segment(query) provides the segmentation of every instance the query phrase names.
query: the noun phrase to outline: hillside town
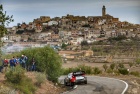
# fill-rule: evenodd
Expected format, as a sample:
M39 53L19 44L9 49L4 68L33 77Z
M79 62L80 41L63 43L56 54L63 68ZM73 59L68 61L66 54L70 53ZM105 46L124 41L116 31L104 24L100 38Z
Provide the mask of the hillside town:
M25 22L19 23L15 26L11 27L7 27L7 32L1 39L2 42L1 47L1 51L2 59L1 57L0 76L0 94L4 91L4 94L18 94L22 93L29 94L69 94L67 93L76 94L101 93L104 94L122 94L126 93L129 94L139 94L140 90L140 50L140 24L136 24L125 21L122 21L118 18L106 13L106 6L103 5L101 10L102 16L77 16L66 14L66 16L58 17L51 18L50 16L41 16L28 23ZM84 81L81 85L75 82L79 80L83 82ZM78 76L80 78L77 80ZM36 49L29 49L34 48Z
M29 22L28 24L24 22L16 24L18 25L13 27L7 28L8 34L3 37L2 40L5 44L6 45L10 45L14 46L13 49L14 47L16 51L27 47L27 48L32 47L43 47L47 45L49 45L54 48L60 48L62 44L69 44L73 46L78 46L80 45L82 41L87 41L88 43L92 43L96 41L105 40L111 37L116 37L120 35L123 35L129 38L130 37L140 37L140 24L133 24L126 21L121 22L119 19L114 17L109 14L106 13L106 8L104 5L102 8L102 16L87 16L89 17L81 16L76 16L67 14L66 16L51 18L48 16L40 16L40 18L37 18L32 21L34 22ZM17 46L18 48L18 49L16 48ZM21 46L20 48L18 47Z

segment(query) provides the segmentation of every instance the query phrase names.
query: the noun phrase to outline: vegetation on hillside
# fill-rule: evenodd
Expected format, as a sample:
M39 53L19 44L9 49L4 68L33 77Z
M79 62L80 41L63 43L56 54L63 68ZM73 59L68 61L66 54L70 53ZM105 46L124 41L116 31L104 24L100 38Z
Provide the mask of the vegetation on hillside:
M23 54L27 56L28 57L27 66L27 70L30 65L31 67L31 59L34 58L35 58L36 71L40 72L38 73L36 72L35 78L37 83L33 84L32 80L28 78L25 74L26 72L26 70L21 68L20 65L17 65L14 70L10 70L10 69L5 73L6 83L6 85L13 88L14 89L16 89L24 93L25 94L34 94L34 91L35 93L37 87L40 87L43 82L44 82L46 78L51 81L53 82L57 82L59 76L63 73L62 66L62 60L60 56L59 56L57 52L56 52L51 48L47 46L45 47L39 48L27 49L20 52L15 53L11 54L9 54L2 57L5 58L10 59L14 56L19 56L19 57Z
M31 94L35 93L36 88L31 79L26 76L25 75L25 70L23 69L19 66L17 66L17 68L16 66L14 71L10 70L6 72L5 76L7 84L6 82L6 84L14 89L20 90L19 91L24 93L25 94Z
M23 54L24 54L28 57L27 66L29 67L31 64L31 59L34 58L35 58L36 70L37 71L41 72L46 73L47 77L50 81L57 82L57 78L61 75L62 71L62 60L60 56L51 48L47 46L46 47L38 48L27 49L22 51L19 53L10 54L3 57L4 59L5 57L10 59L14 56L19 56L19 57Z
M70 68L66 68L62 70L64 70L63 74L66 75L71 72L80 71L80 70L85 71L86 74L91 75L107 74L120 75L133 75L139 77L140 77L140 72L138 71L132 71L130 72L122 63L116 64L112 63L112 64L109 65L111 66L108 66L105 64L102 66L104 70L104 71L101 69L97 67L93 67L84 65L80 65L76 67Z

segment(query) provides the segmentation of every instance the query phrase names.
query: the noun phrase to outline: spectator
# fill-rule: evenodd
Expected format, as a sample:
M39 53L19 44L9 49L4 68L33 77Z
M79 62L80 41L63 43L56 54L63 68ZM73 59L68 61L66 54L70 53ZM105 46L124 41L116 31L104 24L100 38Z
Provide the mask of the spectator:
M10 61L10 66L11 70L14 70L14 65L15 67L14 63L14 59L12 59L14 58L10 59L9 63Z
M20 59L17 55L16 62L17 60L17 65L20 64Z
M15 57L13 57L13 63L14 67L16 67L17 61Z
M33 57L31 63L32 64L31 69L33 71L35 71L35 66L36 68L35 63L35 59Z
M8 66L8 62L9 63L7 59L5 57L4 61L4 65L3 63L4 69L5 73L6 71Z
M22 67L26 69L26 67L27 57L24 55L22 55L20 61Z

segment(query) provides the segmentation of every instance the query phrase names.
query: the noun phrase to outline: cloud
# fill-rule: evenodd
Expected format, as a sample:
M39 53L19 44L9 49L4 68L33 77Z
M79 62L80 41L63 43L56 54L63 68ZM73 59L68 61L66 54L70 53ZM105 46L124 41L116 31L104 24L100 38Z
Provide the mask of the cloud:
M77 15L86 16L100 16L101 14L102 6L105 5L107 10L107 13L114 16L115 17L121 17L125 16L123 19L127 16L127 18L130 16L134 18L133 20L136 18L138 18L138 14L140 13L140 0L1 0L1 1L4 6L4 10L6 10L9 15L9 13L12 14L14 16L15 22L21 22L20 18L21 19L27 19L27 18L31 20L35 19L36 17L43 16L43 15L55 17L56 16L63 16L67 14Z

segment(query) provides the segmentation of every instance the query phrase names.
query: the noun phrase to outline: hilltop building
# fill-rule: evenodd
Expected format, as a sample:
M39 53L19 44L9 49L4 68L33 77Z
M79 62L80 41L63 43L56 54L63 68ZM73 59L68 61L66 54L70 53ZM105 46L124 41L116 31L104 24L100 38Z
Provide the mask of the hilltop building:
M106 10L105 6L103 6L102 11L102 16L105 16L106 14Z

